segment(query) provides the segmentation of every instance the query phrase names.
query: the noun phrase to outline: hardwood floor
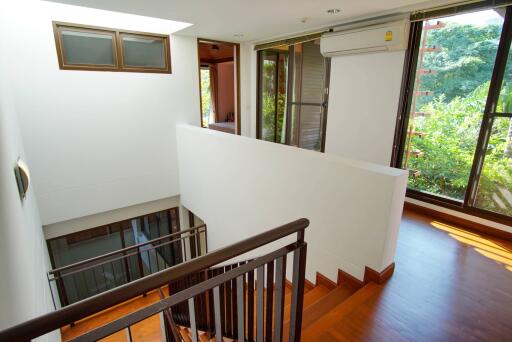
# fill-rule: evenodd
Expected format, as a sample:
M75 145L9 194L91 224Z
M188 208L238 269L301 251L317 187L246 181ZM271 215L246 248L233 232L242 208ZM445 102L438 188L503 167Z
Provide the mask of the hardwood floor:
M386 285L372 285L359 291L355 296L362 297L357 300L350 298L340 308L304 331L303 341L512 341L512 243L466 231L462 228L431 220L426 216L407 211L403 215L397 251L395 273ZM354 300L355 305L350 306L349 300Z
M75 323L74 327L68 326L61 328L62 341L68 341L88 331L124 316L139 309L149 305L159 300L159 296L157 291L152 291L144 297L140 296L121 304L98 313ZM162 341L159 316L155 315L148 318L130 327L133 341ZM102 340L110 342L125 342L127 339L126 331L122 330ZM167 297L168 290L166 286L162 289Z
M433 220L424 215L405 210L402 220L395 262L395 273L385 285L370 283L356 292L340 287L332 289L320 284L308 292L305 297L302 341L494 341L512 341L512 243L465 230L460 226L456 226ZM61 329L65 340L157 300L155 293L117 307L78 323L72 328ZM135 341L160 341L159 321L142 322L131 330ZM127 340L121 332L110 337L108 341ZM289 289L285 303L289 307L290 296Z

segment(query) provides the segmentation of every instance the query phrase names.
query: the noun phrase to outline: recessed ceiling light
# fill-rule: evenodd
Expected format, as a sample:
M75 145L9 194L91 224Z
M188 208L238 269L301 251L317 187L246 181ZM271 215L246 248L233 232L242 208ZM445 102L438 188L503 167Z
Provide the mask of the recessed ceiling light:
M244 37L244 34L234 34L233 36L237 38L241 38Z
M331 8L333 9L329 9L326 11L329 15L330 14L334 15L340 13L341 11L340 9L336 8Z

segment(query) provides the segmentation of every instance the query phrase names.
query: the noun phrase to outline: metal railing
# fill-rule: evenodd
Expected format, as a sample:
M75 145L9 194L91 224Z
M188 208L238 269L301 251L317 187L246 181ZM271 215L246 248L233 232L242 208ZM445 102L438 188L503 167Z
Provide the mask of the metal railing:
M132 281L163 270L187 260L206 253L206 225L200 225L128 247L51 270L47 275L55 308L57 308L55 297L57 292L62 306L66 306L74 302L85 299Z
M292 290L290 312L290 341L300 341L301 329L307 244L304 240L305 230L309 224L308 219L300 219L198 257L180 264L113 289L9 328L0 332L0 341L27 340L35 338L135 297L192 274L200 272L292 234L297 233L296 241L246 263L166 297L157 302L76 337L74 341L95 341L123 330L129 330L132 325L145 319L172 309L178 303L188 302L192 340L197 341L197 332L194 298L207 291L212 291L213 297L215 336L216 341L222 341L222 327L224 323L220 303L220 286L230 283L236 282L237 310L232 314L237 316L237 339L253 341L254 337L249 331L255 331L256 340L272 339L281 342L283 333L284 302L286 281L286 260L288 254L293 253ZM264 295L265 287L275 286L275 290ZM256 309L256 316L251 307L251 302ZM247 298L247 306L243 298ZM168 341L168 336L163 337Z

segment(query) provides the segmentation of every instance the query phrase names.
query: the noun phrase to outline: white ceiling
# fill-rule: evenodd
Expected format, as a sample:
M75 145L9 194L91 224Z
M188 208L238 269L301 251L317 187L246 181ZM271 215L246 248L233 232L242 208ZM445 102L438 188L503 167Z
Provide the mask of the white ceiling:
M429 1L421 0L51 0L56 2L141 15L190 23L193 25L179 32L181 34L228 41L258 41L289 34L301 32L332 25L352 18L391 13L400 9L419 8L427 8L444 3L454 2L458 0L433 0ZM325 11L331 8L338 8L342 11L336 15L328 15ZM298 18L308 18L304 24ZM235 37L234 34L243 34L243 37Z

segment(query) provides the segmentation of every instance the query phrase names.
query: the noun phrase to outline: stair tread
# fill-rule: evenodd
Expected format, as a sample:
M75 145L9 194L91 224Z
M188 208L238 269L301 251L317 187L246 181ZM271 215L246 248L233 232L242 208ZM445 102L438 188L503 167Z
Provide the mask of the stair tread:
M317 301L308 306L304 306L302 320L302 331L303 331L320 319L323 319L326 314L352 296L356 290L348 286L338 286ZM285 340L288 338L289 326L290 322L287 319L283 328Z
M331 290L326 287L322 285L319 285L304 294L303 309L308 307L328 294ZM291 297L287 300L285 300L284 315L284 322L288 321L290 317Z
M350 288L346 287L338 287L333 289L330 293L312 305L304 309L302 328L304 329L313 324L316 320L329 311L338 305L342 303L347 299L354 294L355 291Z
M351 295L350 294L341 302L336 303L329 308L327 303L317 303L304 312L303 316L302 337L303 341L314 340L318 337L320 333L324 331L337 322L344 316L348 314L354 310L367 300L374 295L380 285L373 283L369 283ZM324 298L326 302L330 300L329 295ZM341 293L337 295L342 295Z

